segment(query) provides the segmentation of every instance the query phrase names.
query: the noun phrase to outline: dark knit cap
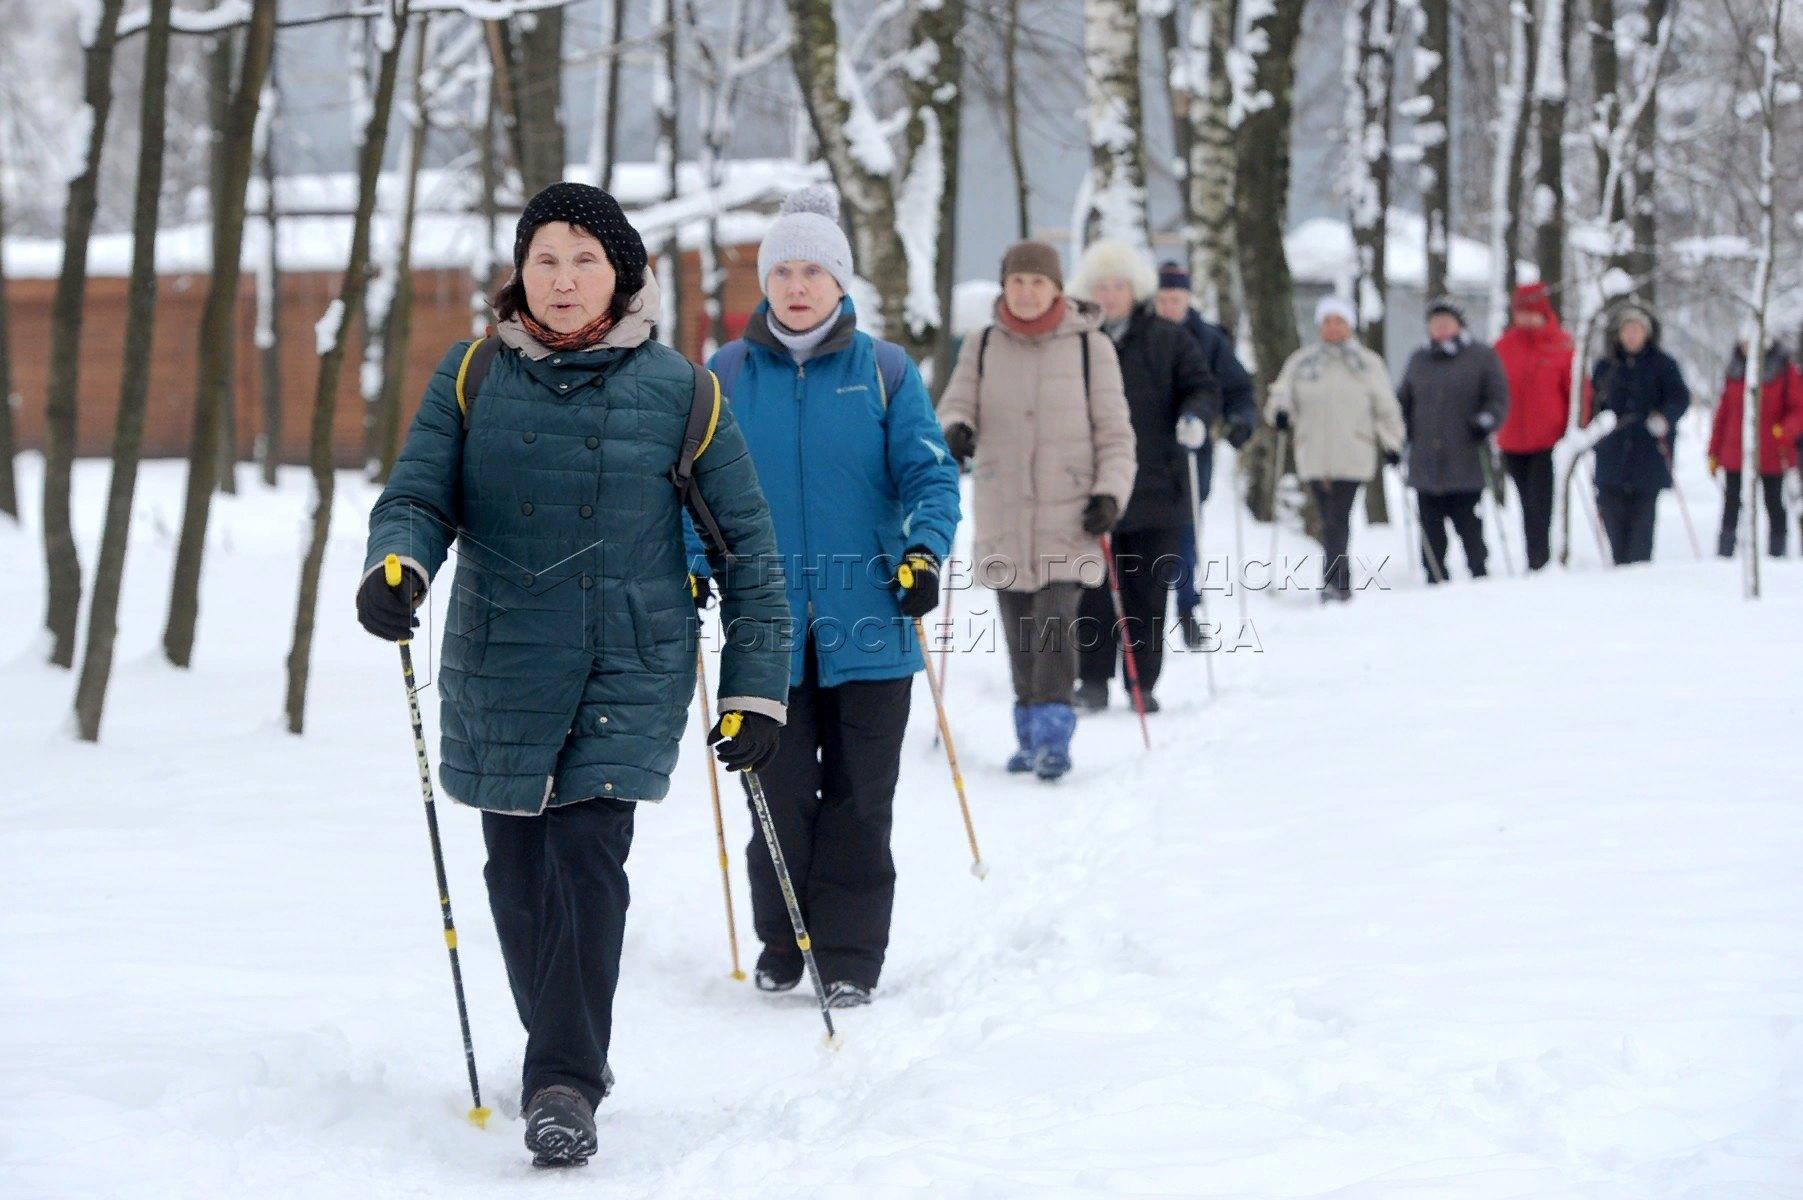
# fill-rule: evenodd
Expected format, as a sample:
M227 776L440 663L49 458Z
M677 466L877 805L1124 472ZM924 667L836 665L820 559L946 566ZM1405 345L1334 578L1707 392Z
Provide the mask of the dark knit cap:
M1173 260L1167 260L1158 267L1158 289L1166 289L1191 290L1192 282L1189 271Z
M1461 306L1449 296L1444 295L1434 299L1428 304L1425 316L1430 319L1437 314L1445 314L1451 316L1463 327L1467 324L1466 314Z
M626 276L640 276L647 266L647 253L640 235L627 220L617 200L602 189L587 184L565 181L549 185L531 198L523 210L516 229L513 260L516 271L522 267L534 235L539 228L548 223L562 221L586 230L601 242L609 260L617 272Z
M1039 274L1050 279L1062 289L1064 281L1062 260L1057 250L1044 242L1034 241L1021 241L1010 246L1003 255L1000 274L1003 280L1014 274Z

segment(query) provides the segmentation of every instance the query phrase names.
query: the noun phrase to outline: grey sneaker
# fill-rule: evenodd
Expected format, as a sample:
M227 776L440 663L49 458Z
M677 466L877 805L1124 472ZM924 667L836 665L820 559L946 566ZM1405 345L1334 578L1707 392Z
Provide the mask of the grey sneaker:
M553 1085L541 1089L533 1096L525 1114L525 1146L532 1152L534 1165L540 1167L584 1166L597 1150L597 1136L592 1110L585 1097L572 1086Z
M866 1006L872 1002L872 990L848 981L833 982L827 986L826 1004L828 1008L839 1009Z

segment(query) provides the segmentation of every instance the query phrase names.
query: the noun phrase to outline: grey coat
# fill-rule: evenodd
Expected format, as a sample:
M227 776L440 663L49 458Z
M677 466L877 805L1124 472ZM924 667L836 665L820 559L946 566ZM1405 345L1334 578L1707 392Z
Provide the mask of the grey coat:
M1493 416L1492 430L1500 427L1508 410L1508 382L1500 360L1492 347L1466 339L1451 356L1429 345L1413 353L1397 394L1409 436L1408 483L1419 491L1434 494L1481 491L1486 484L1479 453L1487 438L1473 424L1480 412Z

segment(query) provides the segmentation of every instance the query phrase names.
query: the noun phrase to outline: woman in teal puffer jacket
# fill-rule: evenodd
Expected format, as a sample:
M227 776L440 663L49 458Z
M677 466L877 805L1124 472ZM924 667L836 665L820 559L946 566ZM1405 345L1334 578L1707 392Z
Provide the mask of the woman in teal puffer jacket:
M454 345L437 368L388 485L372 511L358 616L369 632L392 641L411 636L412 612L455 542L460 554L437 678L442 698L441 788L454 799L482 810L490 902L517 1007L527 1031L522 1098L528 1145L542 1163L583 1162L595 1149L593 1109L612 1084L606 1057L628 894L625 866L636 803L665 797L695 682L697 624L687 579L681 503L671 477L696 391L695 367L649 337L659 301L641 240L611 196L590 186L559 182L532 199L517 225L514 276L496 298L498 349L476 391L466 388L474 343ZM694 465L694 483L734 557L722 584L728 638L722 654L720 711L742 714L742 731L719 748L733 769L755 769L769 759L786 712L790 630L771 519L740 429L724 404ZM387 585L381 564L392 553L408 568L399 587Z

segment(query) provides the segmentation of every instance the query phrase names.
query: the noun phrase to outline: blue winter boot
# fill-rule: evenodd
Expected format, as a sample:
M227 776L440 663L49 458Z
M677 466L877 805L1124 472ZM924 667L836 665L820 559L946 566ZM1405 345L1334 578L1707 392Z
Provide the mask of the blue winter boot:
M1071 768L1069 746L1076 724L1076 712L1072 704L1054 704L1037 705L1038 713L1035 730L1037 751L1032 768L1039 779L1057 780Z
M1040 706L1016 704L1013 710L1018 749L1007 761L1006 770L1010 773L1025 773L1033 771L1036 751L1034 715Z

